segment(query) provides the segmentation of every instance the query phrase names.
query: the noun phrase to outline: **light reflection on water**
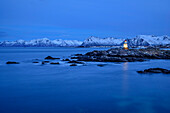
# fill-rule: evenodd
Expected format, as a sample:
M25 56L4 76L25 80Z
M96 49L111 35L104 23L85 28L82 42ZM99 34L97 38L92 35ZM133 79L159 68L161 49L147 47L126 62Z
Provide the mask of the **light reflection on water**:
M123 81L122 87L123 85L123 95L126 96L128 92L128 62L124 62L126 63L123 63L123 80L122 83Z

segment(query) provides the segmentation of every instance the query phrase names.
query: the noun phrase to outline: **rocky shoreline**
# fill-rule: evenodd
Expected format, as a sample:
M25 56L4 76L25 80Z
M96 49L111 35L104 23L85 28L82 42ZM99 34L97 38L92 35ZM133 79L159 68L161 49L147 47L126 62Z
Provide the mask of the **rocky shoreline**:
M84 61L101 62L133 62L138 61L140 62L145 61L149 59L170 59L170 50L163 50L150 48L144 49L132 49L126 50L122 48L112 48L112 49L101 51L95 51L89 52L85 54L76 54L76 55L71 57L71 59L77 59L79 61Z
M98 51L97 50L90 52L85 53L87 54L75 54L70 57L69 57L65 59L58 58L56 57L48 56L44 58L46 60L41 62L43 64L47 63L54 64L60 64L59 61L61 61L74 64L85 64L85 62L137 62L135 61L140 62L146 61L150 59L170 59L170 50L162 50L154 48L140 49L130 49L126 50L122 48L111 48L113 49ZM5 63L8 64L19 64L19 62L11 61L9 61ZM31 63L39 63L38 59L36 59ZM49 62L55 60L60 60L56 62Z
M64 63L65 63L70 66L86 66L87 64L87 62L141 62L146 61L152 59L170 59L170 50L162 50L155 48L137 49L130 49L126 50L122 48L113 48L108 50L96 51L88 52L85 54L75 54L64 59L56 57L48 56L43 59L33 59L32 62L33 64L44 65L61 65ZM140 74L161 73L166 74L170 74L170 70L161 68L151 68L147 69L138 71L136 72ZM12 61L7 61L6 64L20 64L20 62ZM103 67L108 64L104 64L100 63L102 64L97 64L98 67Z

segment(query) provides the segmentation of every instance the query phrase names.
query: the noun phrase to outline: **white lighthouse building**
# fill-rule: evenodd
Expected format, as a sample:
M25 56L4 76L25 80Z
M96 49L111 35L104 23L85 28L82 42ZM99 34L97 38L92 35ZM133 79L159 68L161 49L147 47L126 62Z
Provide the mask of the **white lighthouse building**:
M124 49L128 50L126 49L128 49L128 45L127 40L125 40L123 45Z

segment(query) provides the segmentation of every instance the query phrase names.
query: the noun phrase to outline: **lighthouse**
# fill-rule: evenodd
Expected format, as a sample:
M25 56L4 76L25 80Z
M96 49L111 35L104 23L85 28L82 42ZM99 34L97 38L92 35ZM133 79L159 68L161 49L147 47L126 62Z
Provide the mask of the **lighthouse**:
M128 47L127 40L125 40L123 45L124 49L126 49L127 51Z

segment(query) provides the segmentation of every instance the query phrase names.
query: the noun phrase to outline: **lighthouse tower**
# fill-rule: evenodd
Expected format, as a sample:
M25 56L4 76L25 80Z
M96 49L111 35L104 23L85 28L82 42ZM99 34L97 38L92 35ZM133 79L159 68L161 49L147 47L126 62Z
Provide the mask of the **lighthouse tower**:
M126 49L127 51L128 47L127 40L125 40L123 45L124 49Z

